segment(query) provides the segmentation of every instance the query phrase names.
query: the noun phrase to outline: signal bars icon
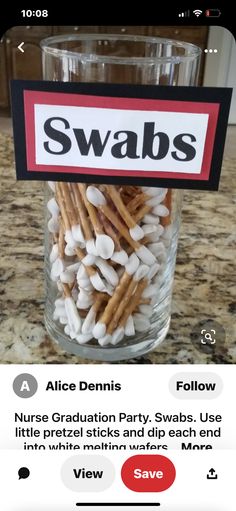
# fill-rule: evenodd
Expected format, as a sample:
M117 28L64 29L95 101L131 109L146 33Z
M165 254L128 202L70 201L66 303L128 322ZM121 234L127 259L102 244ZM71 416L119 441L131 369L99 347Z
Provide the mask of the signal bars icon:
M190 17L190 10L187 10L187 11L179 13L178 16L179 17Z

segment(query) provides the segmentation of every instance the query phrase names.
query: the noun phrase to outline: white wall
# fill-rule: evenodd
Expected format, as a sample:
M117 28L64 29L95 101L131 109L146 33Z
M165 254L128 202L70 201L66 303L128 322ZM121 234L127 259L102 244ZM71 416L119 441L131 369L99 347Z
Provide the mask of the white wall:
M204 77L204 86L232 87L234 88L229 121L230 124L236 124L236 44L233 35L226 29L222 27L211 27L209 32L208 45L208 49L212 48L212 49L216 48L219 52L216 54L207 54Z

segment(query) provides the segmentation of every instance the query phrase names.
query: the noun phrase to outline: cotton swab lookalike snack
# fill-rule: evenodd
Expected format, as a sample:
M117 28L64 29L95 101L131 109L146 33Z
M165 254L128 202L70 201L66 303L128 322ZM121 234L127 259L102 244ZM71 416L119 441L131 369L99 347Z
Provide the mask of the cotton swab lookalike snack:
M156 283L160 281L166 256L166 245L170 237L171 191L166 189L145 187L104 185L88 185L80 183L49 183L53 194L48 203L49 218L48 227L52 241L52 246L49 258L51 278L56 284L58 290L53 317L59 324L69 339L82 345L90 343L103 347L116 345L124 339L126 343L138 333L150 330L153 305L159 290Z

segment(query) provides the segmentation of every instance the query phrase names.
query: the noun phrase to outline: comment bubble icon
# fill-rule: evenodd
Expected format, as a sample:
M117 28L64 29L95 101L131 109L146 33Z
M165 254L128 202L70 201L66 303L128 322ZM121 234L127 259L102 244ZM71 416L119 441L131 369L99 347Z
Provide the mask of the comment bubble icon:
M27 479L29 477L30 473L29 469L26 467L21 467L18 471L19 480L20 479Z

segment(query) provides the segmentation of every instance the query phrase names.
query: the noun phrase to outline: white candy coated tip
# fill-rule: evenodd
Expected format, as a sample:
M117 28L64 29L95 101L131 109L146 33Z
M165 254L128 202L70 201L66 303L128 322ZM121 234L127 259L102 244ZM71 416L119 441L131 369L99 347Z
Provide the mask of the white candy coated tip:
M51 217L48 222L48 228L49 232L53 233L57 233L59 230L59 226L58 217Z
M77 334L79 333L81 326L81 320L78 311L74 302L72 298L70 297L66 297L65 300L65 307L69 325L71 330Z
M142 332L147 331L150 327L150 323L149 319L142 314L134 314L133 318L134 318L135 331Z
M118 275L117 274L113 267L111 266L105 261L101 258L97 258L96 264L102 274L107 281L114 287L116 287L119 281Z
M83 281L82 284L81 286L80 284L81 291L82 289L89 293L93 292L94 289L89 279L88 280L87 285L83 285Z
M58 290L60 293L63 293L63 287L62 283L58 280L56 283Z
M172 225L168 225L164 230L163 237L162 235L163 239L170 241L169 240L171 239L172 235Z
M130 235L133 240L137 241L143 238L144 237L144 233L142 229L139 225L137 225L134 227L129 229L129 231Z
M55 187L56 189L55 182L51 181L48 181L48 185L50 189L54 192L55 192Z
M152 224L157 225L159 222L159 218L157 216L149 214L146 214L143 218L143 222L147 224Z
M105 291L105 286L103 281L97 272L89 278L94 288L99 291Z
M65 247L65 255L69 256L70 257L75 255L76 254L75 250L76 249L72 247L67 244Z
M156 243L152 243L148 245L148 247L151 251L156 257L160 257L163 259L167 258L166 257L166 250L164 245L162 242L158 242Z
M134 280L139 281L143 278L148 274L149 270L150 267L144 264L141 264L133 276Z
M72 226L72 233L73 239L77 242L83 243L85 242L81 227L79 224Z
M68 324L68 320L67 316L64 316L60 315L59 320L60 324L64 325Z
M89 308L92 304L93 303L93 299L92 298L88 298L83 300L77 299L76 305L78 309L85 310Z
M156 231L159 235L160 237L164 232L164 227L160 224L158 225L157 226L157 231Z
M64 271L60 274L60 279L62 283L73 283L74 281L74 274L71 272L66 270Z
M105 286L105 291L108 295L113 296L114 292L114 287L108 284Z
M80 261L79 263L75 263L67 266L67 270L74 273L78 273L77 272L81 265Z
M72 340L76 339L77 333L73 330L71 328L70 333L69 335Z
M160 268L160 264L156 263L154 263L149 269L149 271L147 275L148 280L151 280L156 274Z
M137 251L136 249L136 253L141 260L143 261L143 263L148 265L149 266L155 263L156 261L155 257L154 256L150 250L145 246L141 246Z
M54 278L58 278L60 275L64 270L64 265L62 260L58 257L54 262L52 265L51 270L51 277Z
M158 241L164 230L163 226L159 224L159 225L156 226L156 230L155 232L148 235L149 240L152 242L154 242Z
M95 244L98 255L104 259L110 259L113 254L114 250L114 242L110 236L104 235L97 235Z
M167 248L170 246L170 239L166 239L162 237L161 238L166 249Z
M151 305L145 304L141 304L139 307L139 309L140 313L147 317L148 318L150 318L151 317L153 313L153 309Z
M88 279L88 275L86 270L84 266L82 265L84 264L80 264L77 274L77 280L84 279Z
M47 204L47 208L53 217L54 216L58 217L59 211L60 211L57 203L54 197L50 199Z
M74 248L78 246L78 242L75 241L73 237L72 232L71 230L66 230L65 235L65 240L66 242L70 248Z
M49 256L50 263L52 263L57 259L59 250L58 248L58 244L54 244L51 250L50 257Z
M76 336L76 339L79 344L85 344L90 341L93 337L93 335L91 334L80 334Z
M142 189L145 193L151 197L158 196L156 195L163 196L164 193L164 198L167 192L167 189L152 187L142 187Z
M131 336L135 334L135 332L134 323L133 318L131 314L128 318L128 319L125 326L125 335L127 336Z
M144 298L150 298L156 294L156 286L154 285L150 285L145 289L144 290L142 296Z
M129 258L128 262L125 266L125 269L128 274L131 275L136 272L140 263L139 259L138 258L135 253L132 253Z
M160 204L156 206L155 206L152 211L153 214L156 215L160 216L161 217L165 217L169 215L169 211L167 207L164 205Z
M66 316L66 311L64 303L63 305L62 305L55 307L55 309L54 314L58 317L55 319L57 319L61 316Z
M91 307L87 315L84 320L82 327L82 333L85 334L92 333L92 331L95 325L95 319L96 315L94 311L93 307Z
M86 189L86 194L88 201L96 207L101 206L106 204L106 200L104 196L100 190L93 186L88 186L87 191Z
M119 327L121 328L117 328L112 335L112 338L111 343L114 345L118 344L123 338L124 336L125 331L123 327Z
M106 325L104 323L98 322L97 322L94 327L93 330L93 336L97 339L103 338L105 336L106 332Z
M86 266L90 266L94 264L96 260L96 256L91 254L87 254L82 260L82 263Z
M156 232L157 228L158 227L154 224L146 224L142 226L143 232L144 230L145 235L148 235L153 233Z
M76 303L78 296L78 289L74 287L73 288L71 291L71 295L73 299L75 302Z
M111 343L112 337L110 334L106 334L105 336L99 339L98 340L99 345L103 347Z
M88 254L91 254L97 256L98 254L95 244L95 243L94 239L93 239L86 241L86 252L87 250Z
M156 294L157 295L155 295L151 298L151 302L150 303L153 307L156 306L157 303L159 302L160 296ZM158 288L157 284L156 287L157 288Z
M167 189L159 189L158 193L154 195L150 195L152 194L149 192L146 193L151 196L151 199L150 199L146 202L148 205L153 207L161 203L164 199L166 195L167 191Z
M127 264L129 259L128 254L123 250L119 250L121 251L115 251L112 256L111 259L113 261L123 266Z
M91 290L91 287L93 290L93 286L91 286L91 282L90 282L89 278L85 278L83 279L77 279L78 284L79 288L87 290Z
M87 300L92 298L92 294L90 293L89 293L83 289L81 289L78 294L78 299L81 300Z
M160 204L161 200L162 200L159 195L157 195L155 196L150 199L146 201L146 204L151 207L154 207Z
M67 324L64 329L65 334L69 336L70 334L70 328L68 324Z
M55 321L59 320L59 319L61 315L61 311L59 309L55 309L55 311L53 313L53 320Z
M57 298L55 301L55 307L61 307L63 306L64 308L64 298L60 297L61 298Z

